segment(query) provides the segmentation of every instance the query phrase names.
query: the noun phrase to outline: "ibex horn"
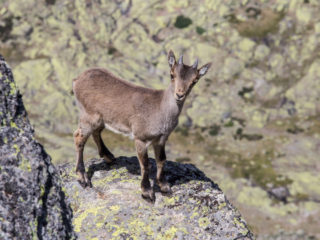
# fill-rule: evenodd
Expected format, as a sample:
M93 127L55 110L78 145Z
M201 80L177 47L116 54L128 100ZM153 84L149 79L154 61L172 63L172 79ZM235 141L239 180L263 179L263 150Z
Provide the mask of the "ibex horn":
M178 61L178 64L181 65L183 64L183 55L181 55Z
M192 68L197 69L198 65L198 60L197 58L192 67Z

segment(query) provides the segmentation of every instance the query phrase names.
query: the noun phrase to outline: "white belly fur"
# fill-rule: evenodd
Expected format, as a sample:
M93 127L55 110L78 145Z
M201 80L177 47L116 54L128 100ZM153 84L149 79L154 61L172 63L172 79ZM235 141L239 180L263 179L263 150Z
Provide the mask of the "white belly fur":
M130 139L134 139L134 136L132 132L130 131L123 130L126 128L119 126L112 126L108 124L105 123L105 128L115 133L124 135L130 138Z

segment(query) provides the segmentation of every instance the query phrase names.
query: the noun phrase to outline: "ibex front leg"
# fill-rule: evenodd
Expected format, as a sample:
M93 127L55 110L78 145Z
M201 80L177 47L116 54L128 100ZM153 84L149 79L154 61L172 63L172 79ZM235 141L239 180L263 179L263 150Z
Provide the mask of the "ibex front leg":
M162 192L167 193L171 192L171 190L170 186L166 180L163 169L166 159L165 149L165 145L153 144L156 161L157 167L157 183L159 186Z
M91 181L90 180L88 177L87 173L85 172L85 168L83 158L83 152L85 144L87 140L90 135L90 132L88 131L83 131L83 130L80 126L74 133L74 139L76 150L77 157L76 173L78 174L79 178L79 183L84 187L88 186L91 187L92 187Z
M154 201L155 197L154 193L151 187L149 179L149 163L146 143L140 140L136 139L135 142L136 149L141 171L141 178L142 176L141 185L142 196L151 200L152 201Z

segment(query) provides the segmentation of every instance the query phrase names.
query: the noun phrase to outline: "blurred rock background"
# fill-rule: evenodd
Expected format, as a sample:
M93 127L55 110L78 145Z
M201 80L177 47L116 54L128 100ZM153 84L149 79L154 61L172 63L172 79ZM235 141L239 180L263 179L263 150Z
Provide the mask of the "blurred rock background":
M188 98L181 116L179 126L169 139L167 159L194 164L220 185L230 200L240 211L259 239L320 239L320 157L320 2L316 0L212 0L190 1L169 0L165 1L119 0L78 0L74 1L58 0L34 1L0 0L0 52L11 65L15 78L23 97L30 119L36 130L36 136L52 157L54 163L75 163L72 133L77 127L77 111L74 99L70 94L72 79L87 68L95 66L105 67L117 75L136 84L159 89L167 86L170 80L166 54L171 48L177 55L184 54L185 63L192 64L197 56L200 60L200 65L212 61L213 65L206 77L201 79ZM135 155L133 143L124 137L105 132L104 137L106 143L116 156L123 155L128 156ZM98 155L92 140L85 149L86 158Z

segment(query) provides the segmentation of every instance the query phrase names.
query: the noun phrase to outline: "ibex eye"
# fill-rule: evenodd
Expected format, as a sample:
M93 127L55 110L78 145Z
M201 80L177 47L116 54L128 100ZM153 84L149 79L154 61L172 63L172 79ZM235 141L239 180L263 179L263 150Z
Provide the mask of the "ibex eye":
M170 74L172 80L174 78L173 74Z

